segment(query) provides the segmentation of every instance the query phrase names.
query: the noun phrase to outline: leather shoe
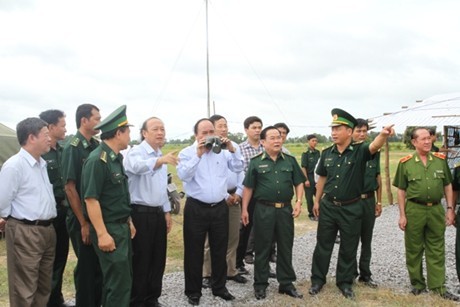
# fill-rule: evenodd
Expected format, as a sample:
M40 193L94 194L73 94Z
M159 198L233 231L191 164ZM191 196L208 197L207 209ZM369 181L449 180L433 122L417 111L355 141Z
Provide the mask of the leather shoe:
M425 289L421 289L413 288L412 289L410 292L414 295L416 296L421 294L421 293L425 292Z
M202 284L202 288L206 289L211 288L211 278L209 277L203 277Z
M354 299L355 297L355 295L352 289L350 288L343 288L345 289L341 289L341 291L345 298L350 299Z
M239 266L241 267L237 267L237 271L239 275L245 275L249 274L249 271L243 266Z
M444 292L446 293L439 295L444 299L454 301L460 301L460 297L457 296L448 291Z
M223 291L225 292L217 293L213 293L213 295L221 298L227 301L234 300L235 298L234 296L227 291Z
M303 295L297 292L298 291L294 288L292 288L287 290L283 289L279 289L279 293L281 294L285 294L290 296L294 298L303 298Z
M371 278L373 277L366 277L360 276L358 280L358 281L367 286L373 288L377 288L378 286L378 284Z
M246 255L244 259L245 263L250 264L254 264L254 256L250 254Z
M269 278L276 278L276 273L270 269L269 274Z
M309 294L312 295L316 295L321 291L322 287L322 285L316 284L312 284L309 290Z
M265 299L266 297L266 290L264 289L259 289L255 290L255 298L258 300Z
M200 299L200 297L199 296L191 295L189 296L188 297L188 302L190 305L194 305L195 306L199 305Z
M237 283L244 284L248 281L247 280L244 276L237 274L234 276L227 276L227 280L232 280L236 282Z

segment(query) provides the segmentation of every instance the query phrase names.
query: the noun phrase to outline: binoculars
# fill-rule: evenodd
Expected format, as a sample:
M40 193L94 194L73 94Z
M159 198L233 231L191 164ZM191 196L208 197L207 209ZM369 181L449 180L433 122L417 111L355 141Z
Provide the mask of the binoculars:
M212 150L214 153L218 154L220 153L222 149L226 149L227 148L226 144L221 142L220 138L216 136L209 136L207 137L206 137L204 145L208 150Z

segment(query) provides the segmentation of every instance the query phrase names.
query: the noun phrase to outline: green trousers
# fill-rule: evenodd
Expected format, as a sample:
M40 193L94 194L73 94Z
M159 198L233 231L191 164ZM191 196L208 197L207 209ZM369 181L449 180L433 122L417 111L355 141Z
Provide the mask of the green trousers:
M314 216L313 211L314 202L313 197L315 196L316 192L316 184L314 176L314 173L308 173L307 176L310 183L310 187L306 187L304 188L306 201L309 217L313 217Z
M254 265L254 290L266 289L268 285L269 271L269 260L271 252L273 239L276 241L278 250L277 254L276 269L276 273L279 284L279 289L284 290L289 290L293 288L293 282L297 279L292 264L292 252L294 236L294 223L292 213L292 206L288 206L281 208L270 207L256 202L254 213L254 223L253 227L254 235L254 250L255 254Z
M312 284L316 284L321 286L326 283L326 279L329 269L330 261L338 230L340 233L340 243L336 275L336 284L340 289L351 288L355 277L356 267L356 260L357 250L361 228L361 222L363 214L363 205L361 200L354 203L341 206L337 206L323 197L320 202L320 212L318 224L316 245L313 256L311 280Z
M406 214L407 222L405 233L406 263L408 270L411 284L414 288L423 290L427 286L423 275L422 262L424 253L425 253L428 283L428 288L441 294L445 293L445 240L444 236L446 227L445 224L445 213L444 208L440 205L436 205L430 207L407 201L405 210Z
M361 252L359 260L359 273L357 270L355 275L358 276L359 275L364 278L371 277L372 274L370 269L370 265L372 253L372 244L373 232L376 218L375 213L375 197L365 199L361 200L363 207L363 216L361 226L360 238L361 244Z
M103 277L103 291L102 306L129 306L130 304L132 281L132 247L129 227L127 223L106 223L107 230L115 242L116 249L111 252L103 252L98 248L97 234L92 226L90 233L93 246L99 259Z
M460 282L460 207L457 203L457 205L459 208L457 211L456 219L455 221L457 226L456 229L456 242L455 246L456 264L456 270L458 279Z

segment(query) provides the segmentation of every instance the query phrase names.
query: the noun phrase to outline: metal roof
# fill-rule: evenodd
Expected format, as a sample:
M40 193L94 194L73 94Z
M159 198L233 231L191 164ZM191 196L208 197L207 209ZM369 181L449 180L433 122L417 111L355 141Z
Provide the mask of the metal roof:
M460 92L455 93L438 95L416 102L414 105L405 107L398 111L371 118L368 118L372 126L381 127L393 124L396 131L404 131L407 126L436 126L438 132L443 132L443 126L449 125L460 126Z

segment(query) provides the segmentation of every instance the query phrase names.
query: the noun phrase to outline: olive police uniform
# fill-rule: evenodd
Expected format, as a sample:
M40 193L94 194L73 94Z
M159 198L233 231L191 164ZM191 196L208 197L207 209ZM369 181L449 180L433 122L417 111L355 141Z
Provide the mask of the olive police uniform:
M83 244L80 223L71 209L69 209L66 222L68 232L73 248L78 259L74 271L74 276L76 305L84 307L100 306L102 290L102 276L97 257L92 246ZM81 188L80 190L82 168L84 162L92 151L100 144L94 137L88 141L78 130L76 134L64 147L62 157L62 176L64 185L70 180L74 181L77 192L82 200Z
M371 244L372 244L373 232L376 218L375 213L376 203L375 192L379 187L377 177L380 173L380 152L377 152L372 160L367 161L364 177L364 184L361 197L363 206L363 214L360 237L361 241L361 254L359 260L359 275L366 280L371 277L372 274L370 269L370 265L372 253ZM356 271L356 276L358 275L358 271Z
M445 241L444 234L446 229L444 208L440 204L444 194L444 187L452 182L452 176L445 159L444 155L436 153L428 153L426 165L424 165L417 153L400 159L393 183L394 186L406 192L406 202L405 211L407 222L405 233L406 263L411 283L415 289L422 290L426 288L426 284L422 269L423 252L425 251L428 284L428 288L441 294L445 294Z
M314 217L313 210L314 201L313 203L313 197L316 193L316 185L314 173L315 168L318 161L320 157L320 151L316 149L309 148L305 151L307 152L302 153L301 160L301 167L307 169L307 178L310 183L310 187L304 187L306 201L309 214L309 217Z
M65 203L65 199L64 184L62 178L62 167L61 163L62 159L62 152L63 148L56 142L56 148L50 148L50 151L41 157L46 161L48 175L50 182L53 186L53 191L56 203L57 217L52 221L56 232L56 244L55 257L53 265L52 288L48 304L49 307L56 306L60 306L64 301L62 293L62 287L63 275L68 256L69 246L69 237L66 226L67 206Z
M355 277L356 267L356 256L363 213L363 206L361 200L364 173L366 168L366 162L372 158L369 148L369 143L350 143L341 153L335 144L323 150L317 168L316 173L320 176L326 177L322 197L320 201L320 211L317 232L317 241L313 256L311 280L312 284L321 287L325 284L331 257L338 231L340 231L341 239L337 266L336 285L343 291L351 288ZM356 124L356 119L345 111L338 109L332 109L333 120L331 126L345 125L353 129Z
M130 228L128 224L128 219L131 213L130 197L128 187L128 182L122 162L122 154L115 154L111 148L103 141L99 147L90 154L83 167L82 180L82 191L84 208L87 213L87 205L83 199L93 198L99 201L103 220L108 232L115 242L116 248L113 252L103 252L98 246L98 237L92 224L90 229L91 241L100 263L103 277L103 293L102 306L129 306L132 281L132 265L131 261L132 255ZM100 129L102 133L113 130L120 126L126 126L127 122L125 113L127 107L123 106L115 111L94 128Z
M254 226L253 224L255 242L254 285L255 290L264 290L268 287L269 269L269 261L273 239L275 239L278 247L276 270L280 290L289 290L295 287L291 284L297 279L292 264L292 253L294 233L294 223L292 213L291 201L294 194L293 187L305 182L305 178L295 158L291 155L280 152L276 161L273 161L267 153L263 152L251 159L244 181L244 186L253 189L253 197L256 201L254 212Z
M459 200L460 199L454 199L454 201L458 208L455 222L457 226L456 229L456 242L455 246L456 264L456 270L458 279L460 282L460 225L460 214L459 209L460 211L460 206L458 206ZM460 163L459 163L455 165L454 169L453 182L452 181L453 190L458 192L460 196Z

